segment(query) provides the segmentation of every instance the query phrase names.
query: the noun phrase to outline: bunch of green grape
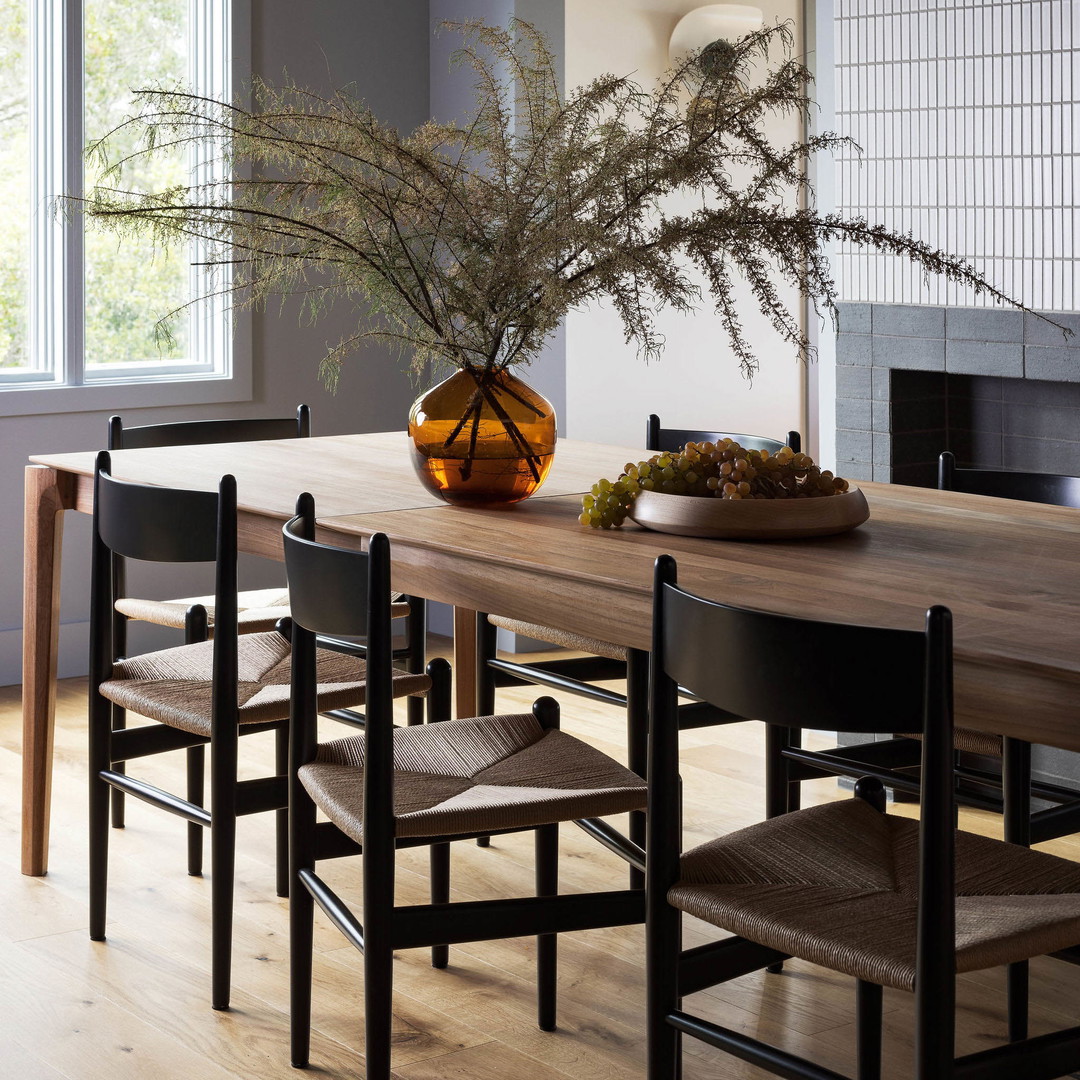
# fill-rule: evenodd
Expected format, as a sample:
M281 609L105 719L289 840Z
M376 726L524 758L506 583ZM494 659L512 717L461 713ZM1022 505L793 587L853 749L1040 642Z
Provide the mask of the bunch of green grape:
M583 508L579 518L581 524L596 528L619 527L625 520L638 493L643 490L672 494L730 499L812 498L830 496L848 490L848 482L827 470L821 470L807 454L794 452L787 445L774 452L745 449L731 438L717 442L687 443L681 452L663 452L636 464L628 463L615 482L601 478L583 498Z

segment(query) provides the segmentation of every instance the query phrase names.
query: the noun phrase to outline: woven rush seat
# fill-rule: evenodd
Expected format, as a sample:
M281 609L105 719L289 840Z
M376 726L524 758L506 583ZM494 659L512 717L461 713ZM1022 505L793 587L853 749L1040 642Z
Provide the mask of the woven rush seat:
M491 624L507 631L532 638L574 651L579 651L623 662L627 660L627 648L607 642L545 626L512 619L496 615L488 615L488 619Z
M878 812L859 798L776 817L683 853L679 880L667 895L672 906L719 927L782 952L875 983L909 991L914 990L917 900L918 822ZM956 971L967 972L1012 963L1075 945L1080 938L1080 866L1067 860L961 831L956 833Z
M114 663L110 678L99 685L99 694L123 708L176 728L210 737L213 676L213 641L206 641L128 658ZM279 633L242 634L238 642L238 721L241 725L281 720L289 717L290 675L290 644ZM366 662L354 656L327 650L317 651L318 695L320 709L329 710L365 704ZM395 696L425 693L431 683L427 675L395 672L392 689Z
M187 612L192 606L201 605L207 611L208 624L212 630L214 622L214 596L201 596L166 600L155 600L122 597L115 602L115 610L132 620L148 622L181 630L185 629ZM277 588L240 592L237 597L238 613L238 628L240 633L255 633L273 630L278 621L289 616L289 597L287 589ZM403 618L409 615L409 603L395 601L390 609L392 618Z
M532 714L454 720L394 730L394 824L397 836L449 836L487 830L527 828L546 823L596 817L645 808L645 781L592 747L559 730L545 730ZM301 767L298 776L313 800L340 829L357 842L363 842L362 785L365 745L363 734L320 745L317 760Z
M989 757L1000 757L1002 753L1002 740L1001 736L961 727L956 727L954 731L954 748L959 751ZM903 737L921 740L921 734L913 733Z

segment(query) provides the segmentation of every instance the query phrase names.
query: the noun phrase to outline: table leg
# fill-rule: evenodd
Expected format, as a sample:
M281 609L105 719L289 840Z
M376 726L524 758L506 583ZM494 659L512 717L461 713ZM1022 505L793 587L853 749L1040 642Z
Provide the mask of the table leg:
M477 649L476 645L477 625L476 612L468 609L454 607L454 666L455 714L459 717L471 717L476 715L477 707L477 681L476 677Z
M47 871L54 717L55 713L59 614L60 559L64 510L74 506L74 487L71 477L42 466L28 466L25 473L24 538L23 741L22 873L41 876Z

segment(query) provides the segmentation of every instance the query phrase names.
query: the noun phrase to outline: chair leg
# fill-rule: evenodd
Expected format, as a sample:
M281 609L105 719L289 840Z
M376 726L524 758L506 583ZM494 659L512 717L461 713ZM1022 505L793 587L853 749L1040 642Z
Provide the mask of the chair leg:
M444 843L430 846L430 891L432 904L445 904L449 902L450 894L450 844ZM448 945L433 945L431 957L432 968L445 969L448 965L449 949Z
M205 784L205 746L199 745L186 748L187 785L187 800L197 806L204 806ZM188 860L188 875L197 877L203 874L203 826L189 822L187 826Z
M628 767L644 779L647 775L649 695L648 654L641 650L628 650L626 677L628 756ZM646 817L644 812L635 811L630 814L629 837L635 844L645 847ZM644 873L632 867L629 872L629 887L635 889L644 888Z
M436 658L426 665L426 671L432 683L427 696L427 723L438 723L449 719L452 711L451 670L447 660ZM430 847L431 903L449 903L450 879L450 844L441 844ZM449 950L447 945L434 945L432 949L432 966L441 969L448 965ZM420 701L423 705L423 699L409 699Z
M1007 1019L1008 1041L1014 1042L1026 1039L1028 1035L1029 990L1029 965L1026 960L1008 965L1007 972Z
M859 979L856 984L857 1010L857 1080L881 1080L882 1027L882 989L880 985Z
M1031 745L1018 739L1004 738L1002 752L1002 771L1004 838L1007 842L1027 847L1031 844Z
M1006 737L1003 741L1002 778L1004 824L1004 838L1008 842L1028 847L1031 841L1031 747L1029 743ZM1007 972L1007 1020L1009 1042L1025 1039L1028 1033L1028 984L1029 974L1027 961L1009 965Z
M127 656L127 618L114 609L112 613L113 639L113 649L116 657ZM112 827L118 829L125 828L125 793L118 789L111 789ZM115 596L123 596L125 590L126 570L122 557L113 554L112 559L112 568ZM110 704L112 730L121 730L126 728L126 710L115 704ZM112 766L118 773L124 773L126 768L124 763L117 763Z
M232 945L232 923L235 864L237 757L237 735L235 727L230 732L216 733L211 754L211 869L212 1005L215 1010L228 1010L230 997Z
M310 1056L314 903L309 891L297 881L290 897L289 911L290 933L290 999L291 1065L296 1068L308 1068Z
M114 788L111 791L111 813L112 827L116 829L123 829L125 825L125 792ZM126 710L112 704L111 709L111 722L113 730L123 730L126 726ZM120 762L113 765L114 770L123 774L126 770L126 763Z
M790 784L788 778L788 764L782 753L788 742L789 729L770 724L765 729L765 808L768 819L788 813L790 792L795 785ZM779 974L783 969L783 962L767 965L766 973Z
M408 653L405 669L412 673L421 673L425 670L426 658L427 616L425 599L411 596L407 598L410 605L410 613L408 617L406 634ZM406 706L407 724L412 725L422 723L424 719L424 706L422 698L409 697Z
M671 1080L681 1074L680 1034L666 1022L666 1017L679 1007L677 987L677 967L681 940L680 927L680 912L665 904L662 909L649 912L646 940L647 968L646 996L647 1000L646 1028L647 1034L647 1080Z
M786 794L787 812L793 812L801 809L801 794L802 788L800 782L793 782L789 780L786 784ZM785 741L787 746L796 747L801 747L802 733L800 729L787 729Z
M497 643L497 628L490 622L485 613L477 613L477 656L476 660L477 710L479 715L494 715L496 690L494 673L487 662L496 655Z
M276 847L276 896L283 898L288 898L290 891L289 856L289 809L285 806L275 811ZM287 723L282 723L275 730L275 775L282 777L289 773L289 728Z
M782 753L787 744L788 729L770 724L765 727L765 785L766 817L770 818L782 815L788 811L788 771L787 762Z
M498 630L489 620L486 613L477 612L477 669L476 674L477 696L477 715L494 715L496 690L494 673L487 661L496 655ZM477 837L477 846L490 847L490 836Z
M109 835L110 787L100 777L100 772L111 767L110 754L110 737L111 711L108 703L102 699L97 705L91 704L89 760L89 930L91 939L97 941L105 940Z
M550 933L537 936L538 1025L542 1031L553 1031L556 1027L557 971L557 954L558 934ZM536 896L552 896L558 893L558 862L559 828L556 823L539 827L535 831L536 879Z
M291 1064L297 1068L308 1068L310 1056L313 948L314 899L298 877L300 870L313 871L315 867L314 846L317 809L292 771L290 777L290 891L289 914L290 994L290 1022Z
M307 889L300 884L295 872L300 867L311 869L310 860L294 861L294 888L288 898L288 990L289 1048L294 1068L307 1069L311 1056L311 964L314 944L315 903ZM314 826L314 811L309 815Z
M364 954L365 1009L365 1080L390 1080L391 1069L392 1001L392 976L393 950L381 943L366 940Z

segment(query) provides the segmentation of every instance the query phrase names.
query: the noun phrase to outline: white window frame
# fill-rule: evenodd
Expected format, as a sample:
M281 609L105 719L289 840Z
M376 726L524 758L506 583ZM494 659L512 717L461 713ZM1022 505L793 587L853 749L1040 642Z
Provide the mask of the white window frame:
M52 198L36 196L31 211L32 258L28 334L30 356L46 356L51 362L37 370L0 377L0 415L23 415L251 400L252 392L250 315L233 313L227 297L200 299L191 322L190 344L197 357L208 357L203 364L117 365L115 370L84 367L83 333L84 321L83 228L78 214L66 220L54 212ZM83 45L82 0L32 0L30 56L32 68L31 143L32 192L81 192L84 136L82 117ZM188 0L191 40L211 47L193 49L189 81L209 96L232 99L242 92L250 73L250 0ZM206 289L203 273L193 266L190 277L193 297ZM44 93L48 84L64 87L63 93Z

